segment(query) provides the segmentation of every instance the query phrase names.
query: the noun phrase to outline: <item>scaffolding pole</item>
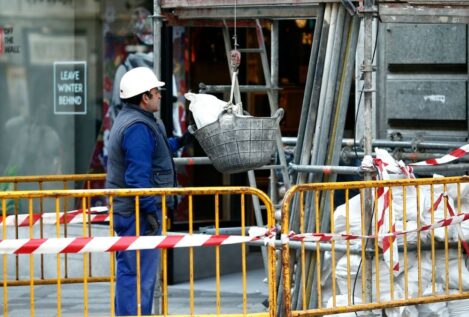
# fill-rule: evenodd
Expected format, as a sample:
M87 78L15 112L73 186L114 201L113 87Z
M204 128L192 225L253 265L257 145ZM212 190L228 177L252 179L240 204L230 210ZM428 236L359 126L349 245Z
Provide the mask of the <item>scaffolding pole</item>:
M373 44L372 36L373 28L373 14L374 0L364 0L363 20L364 26L364 59L363 63L364 85L363 89L364 93L364 130L363 141L365 155L372 155L372 123L373 93L372 80L373 64L372 66ZM372 302L372 283L373 279L372 272L372 257L367 257L364 273L366 277L365 298L365 302ZM366 189L364 193L365 203L365 230L370 230L373 216L373 205L371 189ZM366 172L364 175L364 180L372 180L372 172Z

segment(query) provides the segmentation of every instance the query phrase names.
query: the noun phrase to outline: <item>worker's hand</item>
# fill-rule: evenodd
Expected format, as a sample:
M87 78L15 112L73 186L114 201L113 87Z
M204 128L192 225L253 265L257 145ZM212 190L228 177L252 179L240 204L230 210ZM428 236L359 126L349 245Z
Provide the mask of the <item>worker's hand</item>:
M186 131L179 139L179 143L180 147L183 147L193 142L193 138L192 134L188 131Z
M144 235L147 236L151 236L158 235L159 233L160 223L157 218L155 214L149 213L146 217L147 223Z

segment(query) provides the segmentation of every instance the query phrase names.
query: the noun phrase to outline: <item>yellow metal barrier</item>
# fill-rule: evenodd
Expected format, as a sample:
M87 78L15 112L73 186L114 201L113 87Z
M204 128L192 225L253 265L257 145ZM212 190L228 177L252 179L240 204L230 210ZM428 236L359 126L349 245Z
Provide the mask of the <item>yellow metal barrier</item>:
M285 195L282 212L282 235L290 238L288 243L284 242L282 253L283 287L283 313L288 316L314 316L357 311L357 316L363 316L371 310L379 315L384 308L388 316L414 316L424 310L435 315L443 315L459 302L449 301L469 298L469 272L465 264L466 255L463 249L467 248L466 240L469 236L469 223L450 224L453 214L469 213L469 177L451 177L445 178L312 184L293 186ZM383 261L381 228L382 211L387 206L384 219L395 226L393 231L410 232L390 239L390 262ZM300 238L298 252L293 250L295 235ZM380 205L379 197L389 199L389 205ZM340 233L341 235L324 235L322 239L320 233ZM431 303L448 301L439 306ZM399 271L392 268L399 262ZM432 225L429 230L424 230L426 225ZM308 242L308 235L302 233L312 233Z
M53 190L82 189L93 189L93 182L104 182L106 174L71 174L67 175L46 175L24 176L4 176L0 177L0 193L3 191L12 191ZM45 201L44 197L36 197L36 199L28 200L17 198L5 199L6 213L15 217L15 224L14 229L10 230L8 238L12 238L19 239L21 234L25 235L25 229L22 230L18 224L18 217L22 214L30 214L32 213L41 215L47 213L56 212L55 200L50 199ZM14 265L15 269L14 278L7 281L7 285L11 286L16 285L20 286L29 285L29 279L23 279L20 275L21 268L26 266L21 261L23 257L16 255L14 258ZM39 278L35 280L35 285L40 285L57 284L57 279L47 277L47 268L44 263L44 256L41 255L39 261ZM62 283L83 283L83 278L70 276L69 262L74 261L74 257L69 258L69 255L65 254L63 264L64 265ZM65 212L77 208L81 205L81 201L71 198L67 199L63 198L60 206L60 211ZM51 228L44 225L42 217L40 217L38 222L33 226L36 237L43 238L48 236L47 230L49 230L49 236ZM110 280L109 275L97 275L93 274L92 261L90 263L88 281L93 282L105 282ZM69 237L69 230L77 231L76 227L70 229L67 223L65 222L62 229L64 237ZM88 223L88 230L90 237L92 234L92 226ZM88 201L86 205L90 206L92 202Z
M194 210L194 202L202 196L212 196L213 206L202 212L211 214L214 220L213 225L217 235L221 229L219 219L220 207L224 198L239 201L239 210L232 210L232 213L238 215L241 223L241 235L245 237L247 207L249 203L248 198L257 197L265 208L267 227L274 227L274 218L271 201L265 193L254 188L244 187L215 187L211 188L198 188L95 190L53 190L31 191L8 191L0 192L0 199L2 214L2 240L12 239L12 243L19 238L28 239L64 238L66 221L61 221L60 214L69 198L80 202L79 208L85 222L74 225L75 233L70 232L72 224L68 226L68 237L74 236L96 238L100 236L113 236L113 216L112 201L115 196L135 196L137 220L139 213L138 197L150 195L160 195L164 202L168 196L188 196L189 206L188 234L193 234L195 226L194 214L202 211ZM96 277L91 274L91 253L75 254L68 254L69 261L81 267L79 276L65 276L73 270L64 269L64 259L67 254L4 254L2 263L3 269L3 316L29 313L31 317L48 307L50 312L50 303L42 304L43 297L36 297L37 293L46 292L48 299L55 294L56 315L114 315L114 265L114 253L93 253L94 262L93 267L104 270L104 277ZM168 285L168 250L162 249L162 287L161 310L162 315L191 315L276 316L275 253L273 247L268 247L268 285L269 310L252 311L247 289L250 281L247 277L248 269L246 244L242 243L239 247L241 256L242 287L238 305L225 308L234 299L224 301L222 268L220 258L230 254L224 254L226 246L218 245L209 248L214 251L215 265L215 291L213 295L214 306L208 306L204 299L199 299L198 295L197 282L194 277L195 255L194 247L187 248L189 262L177 264L188 267L189 275L189 288L187 298L186 312L179 307L171 306L173 299L171 295L172 289ZM53 231L39 233L33 224L35 218L34 201L40 199L54 203L56 220ZM97 196L105 196L110 203L109 224L99 231L90 232L90 201ZM7 202L23 200L27 202L29 218L29 226L18 229L18 221L14 222L15 226L7 227ZM18 303L18 298L13 303L8 299L12 286L24 286L29 290L29 308L25 302ZM75 291L71 297L69 291L66 300L63 296L68 283L82 283L82 291ZM36 264L39 256L43 259L38 277ZM89 283L98 281L109 281L104 288L101 283ZM137 284L140 285L140 272L137 268ZM167 218L167 209L163 206L163 218ZM163 235L166 235L166 222L163 222ZM136 287L136 293L140 299L140 288ZM16 257L27 260L14 262ZM100 298L99 306L92 304ZM135 259L139 262L139 250ZM82 309L77 311L77 302Z
M239 245L241 257L242 288L237 311L224 307L223 279L221 261L225 246L213 246L215 290L211 304L200 298L194 273L197 260L196 247L187 248L186 264L189 278L185 307L173 307L172 289L168 284L168 250L162 250L162 286L161 315L192 315L275 316L279 306L284 316L313 316L356 311L359 316L371 310L378 314L385 308L387 315L414 315L423 310L443 315L455 299L469 299L469 272L465 263L469 225L465 222L451 223L455 214L469 213L469 177L450 177L445 178L314 184L305 184L292 187L285 195L282 208L282 285L279 299L276 294L276 262L274 249L268 246L269 311L254 311L250 308L247 273L246 244ZM18 219L11 228L2 221L2 239L67 237L76 236L89 237L112 236L112 206L110 210L110 226L92 227L89 214L92 198L104 196L110 202L117 196L129 196L160 195L164 201L168 196L187 196L189 217L188 234L195 234L194 209L195 202L202 196L212 197L213 207L203 211L212 215L216 235L220 232L220 207L225 198L239 201L239 215L242 235L245 235L248 196L257 196L266 209L267 228L272 228L274 224L271 200L262 192L248 187L214 187L134 190L52 190L0 192L3 221L7 217L8 204L23 201L31 220L28 226L19 229ZM67 308L71 299L63 300L63 291L68 284L79 283L84 287L79 299L82 308L78 314L87 316L95 313L114 316L114 254L78 254L36 255L3 255L3 316L17 314L18 304L9 302L9 291L12 286L28 287L29 293L29 312L32 317L43 308L39 297L43 286L56 296L57 315L78 315ZM52 231L46 232L49 225L33 225L36 212L35 203L38 199L53 204L57 221ZM379 198L388 199L389 204L384 215L396 232L408 232L402 235L390 236L389 262L383 260L383 234L380 230L384 206L380 205ZM68 205L79 208L85 223L71 225L60 221L60 212L66 211ZM80 265L80 276L71 276L70 265ZM104 305L93 305L96 298L105 298ZM392 269L399 262L399 270ZM105 274L94 274L101 269ZM162 230L166 234L165 221ZM442 305L434 306L439 302L446 302ZM18 211L12 216L19 218Z

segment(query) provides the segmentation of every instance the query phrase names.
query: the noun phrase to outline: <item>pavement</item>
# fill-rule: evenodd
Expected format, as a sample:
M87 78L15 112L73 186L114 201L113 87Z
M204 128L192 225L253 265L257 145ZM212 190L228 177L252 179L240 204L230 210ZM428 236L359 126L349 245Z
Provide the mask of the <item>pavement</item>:
M57 285L35 285L34 290L34 306L30 305L31 298L29 286L7 287L8 309L8 316L34 316L45 317L60 316L57 312ZM222 314L243 313L242 278L241 273L233 273L220 276L220 285L221 303L220 308ZM266 312L267 310L263 303L268 297L268 286L265 282L266 275L264 269L256 269L247 271L246 288L247 292L246 301L246 313L253 313ZM206 278L194 281L194 305L193 310L194 314L216 314L216 283L215 278ZM84 284L62 284L60 289L61 303L61 316L84 316L85 309L84 300ZM88 316L110 316L110 283L89 283L87 288L88 304ZM186 282L168 286L168 306L169 314L173 315L190 314L190 284ZM3 299L5 294L3 290L0 295L0 311L3 317Z

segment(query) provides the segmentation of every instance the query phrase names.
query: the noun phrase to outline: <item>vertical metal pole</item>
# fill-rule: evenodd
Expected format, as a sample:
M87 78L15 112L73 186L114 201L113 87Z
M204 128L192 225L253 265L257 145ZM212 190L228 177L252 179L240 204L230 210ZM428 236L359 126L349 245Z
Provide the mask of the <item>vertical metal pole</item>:
M278 88L279 66L279 38L278 40L279 34L279 20L273 20L271 26L271 83L273 88ZM273 89L272 94L273 98L276 102L274 103L278 104L278 91Z
M272 87L278 87L279 65L279 44L278 40L279 28L279 20L273 20L271 26L271 81ZM277 204L278 200L277 189L277 182L276 171L272 169L270 172L270 196L273 203ZM273 98L278 105L278 93L277 89L272 91ZM288 178L288 175L285 164L285 172L283 176Z
M256 29L258 45L261 50L261 61L265 80L265 84L268 90L267 91L271 113L272 116L278 108L278 94L271 89L276 87L271 80L272 76L270 68L274 68L278 66L270 65L269 64L262 27L259 19L256 19ZM281 170L286 190L291 187L290 179L288 173L285 155L281 138L281 132L279 127L276 139L279 158L282 168ZM271 51L278 48L278 27L275 27L273 22L271 34L272 38L272 47ZM275 63L278 63L278 58L277 56ZM278 52L273 53L278 55Z
M154 71L160 81L161 79L161 31L162 25L161 6L160 4L161 0L154 0L153 3L154 10L153 21L153 37L154 35L153 48L154 61L153 65Z
M365 155L372 155L372 150L372 95L373 91L372 86L372 53L373 49L372 44L373 10L374 0L364 0L364 60L363 64L364 80L364 133L363 138ZM367 189L365 192L365 230L370 230L373 213L373 206L371 189ZM365 294L367 302L372 302L372 259L368 258L366 265L366 287ZM372 176L370 172L366 172L364 176L364 180L371 180Z
M159 80L161 80L161 55L162 57L161 42L162 35L161 33L162 25L161 4L161 0L153 0L153 34L154 38L153 43L153 69L155 73ZM160 281L161 277L161 267L160 265L161 261L154 264L159 266L156 275L156 280L153 297L153 310L155 314L159 314L161 311L161 285ZM154 115L161 117L161 110ZM167 265L167 262L162 264ZM167 83L170 85L172 83Z

